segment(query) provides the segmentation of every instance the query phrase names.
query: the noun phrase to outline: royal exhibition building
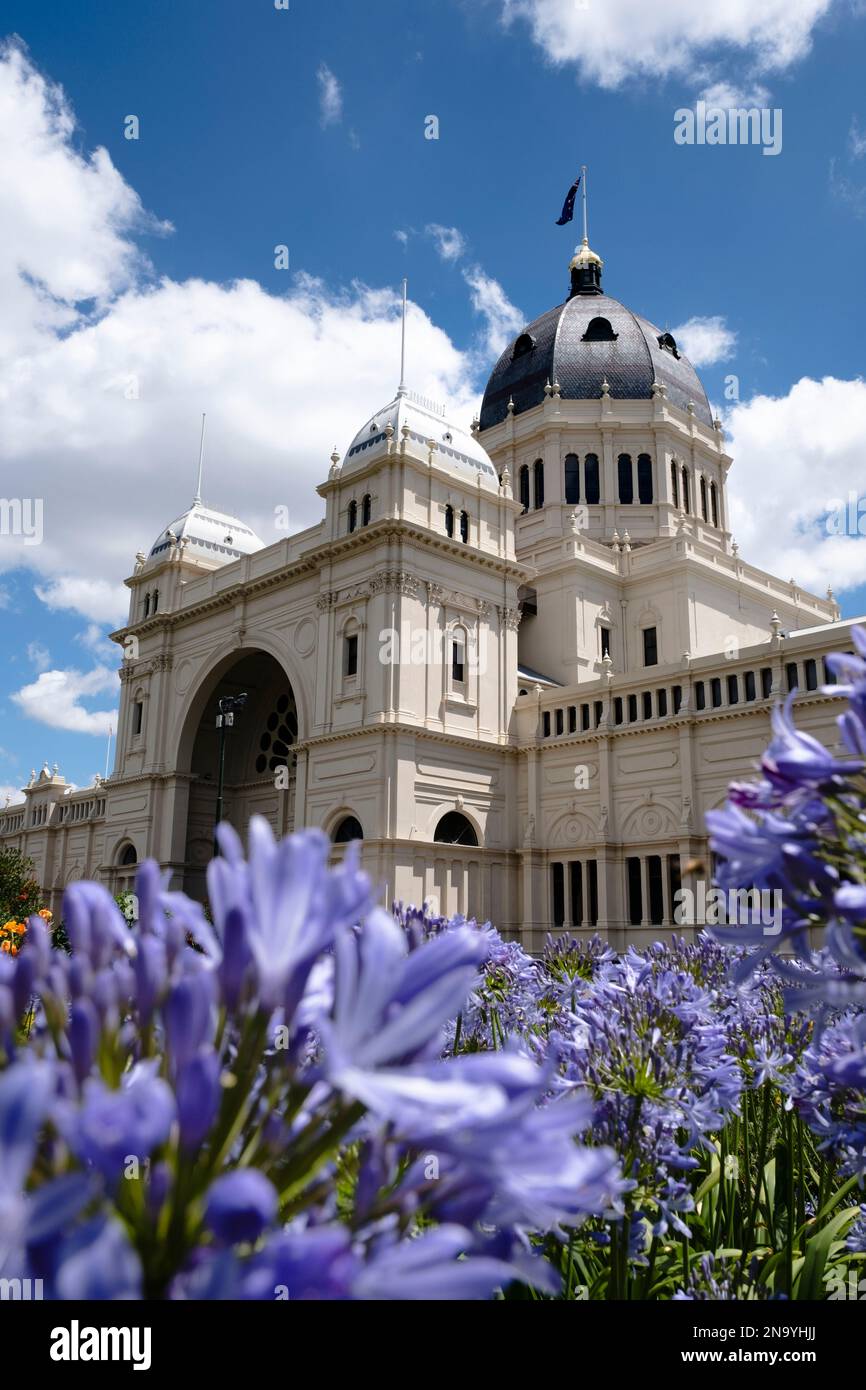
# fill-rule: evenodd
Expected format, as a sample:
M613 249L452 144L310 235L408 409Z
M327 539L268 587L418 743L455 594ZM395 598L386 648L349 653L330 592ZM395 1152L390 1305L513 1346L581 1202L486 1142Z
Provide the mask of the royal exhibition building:
M673 338L605 292L600 258L584 240L571 261L567 299L527 325L494 365L471 432L402 384L322 470L320 522L266 546L246 524L200 496L133 560L127 625L116 633L122 690L114 773L86 790L71 790L56 767L32 774L22 804L0 810L0 841L31 856L51 909L71 881L96 877L116 892L132 887L137 862L152 856L170 873L172 885L202 898L220 793L225 816L240 829L258 812L280 832L317 825L339 846L362 839L363 862L383 896L491 921L536 952L549 931L600 932L615 946L646 943L674 924L674 894L707 860L704 813L723 804L730 780L749 777L766 744L773 707L795 688L797 724L835 748L838 737L823 655L853 646L832 594L819 597L742 559L729 525L726 441L697 374Z

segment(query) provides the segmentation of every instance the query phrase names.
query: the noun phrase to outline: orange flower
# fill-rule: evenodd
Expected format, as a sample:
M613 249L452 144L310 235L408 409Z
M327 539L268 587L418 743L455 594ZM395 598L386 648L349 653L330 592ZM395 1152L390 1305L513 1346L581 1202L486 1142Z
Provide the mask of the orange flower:
M47 922L52 920L53 914L48 908L44 908L39 911L37 915L45 921Z

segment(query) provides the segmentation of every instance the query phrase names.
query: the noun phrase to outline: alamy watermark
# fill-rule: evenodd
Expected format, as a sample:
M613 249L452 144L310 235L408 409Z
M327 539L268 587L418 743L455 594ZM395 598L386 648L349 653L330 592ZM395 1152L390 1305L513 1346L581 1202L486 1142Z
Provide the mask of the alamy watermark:
M41 544L43 537L43 514L44 510L43 499L21 498L0 498L0 536L14 536L23 537L25 545L34 545Z
M777 936L781 933L783 914L783 896L781 890L739 889L724 890L707 885L705 881L699 879L694 888L679 888L674 896L674 920L677 925L702 926L736 925L741 926L761 926L764 936Z
M749 108L708 106L704 100L698 100L694 108L678 108L674 114L674 142L679 145L760 145L764 156L777 156L782 150L782 108L754 107Z

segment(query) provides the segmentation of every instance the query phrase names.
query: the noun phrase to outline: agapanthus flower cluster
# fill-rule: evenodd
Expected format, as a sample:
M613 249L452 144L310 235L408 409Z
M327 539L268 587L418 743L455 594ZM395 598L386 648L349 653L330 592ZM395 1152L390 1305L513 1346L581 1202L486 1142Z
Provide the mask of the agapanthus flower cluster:
M678 961L668 962L662 948L644 955L631 951L619 959L602 963L576 1000L570 1033L552 1040L564 1056L564 1082L586 1088L596 1102L593 1133L596 1140L614 1146L622 1159L625 1176L635 1185L631 1200L632 1211L660 1236L670 1229L689 1234L683 1217L694 1206L686 1174L698 1166L697 1152L737 1109L741 1091L740 1067L730 1049L726 1027L710 992ZM639 1248L643 1242L636 1222L633 1240Z
M32 918L20 953L0 957L0 1277L39 1277L49 1298L486 1298L516 1279L553 1291L558 1281L532 1238L613 1209L623 1188L613 1149L573 1141L592 1121L590 1103L573 1094L546 1105L553 1071L512 1048L442 1059L448 1027L465 1008L494 949L489 934L461 922L411 943L404 928L376 906L354 851L331 870L327 837L311 830L276 843L264 820L251 822L248 858L230 827L219 827L220 854L207 869L212 925L199 904L168 890L155 863L141 865L136 884L140 920L131 928L105 890L92 882L72 885L63 902L72 954L52 950L46 923Z

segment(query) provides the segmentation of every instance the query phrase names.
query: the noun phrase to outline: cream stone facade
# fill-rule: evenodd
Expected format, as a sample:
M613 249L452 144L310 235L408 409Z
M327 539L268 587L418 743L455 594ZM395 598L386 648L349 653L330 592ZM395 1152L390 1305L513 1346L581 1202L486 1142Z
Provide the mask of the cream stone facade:
M213 841L219 761L218 702L228 695L248 696L225 735L225 814L240 831L257 811L279 832L319 825L339 844L362 835L364 863L386 900L422 901L489 920L537 951L549 930L598 931L618 946L652 940L672 925L675 889L707 871L703 813L724 803L729 781L749 776L767 741L771 708L794 687L799 725L836 747L835 700L825 692L824 654L853 646L837 605L742 561L728 525L727 478L731 461L698 379L671 339L601 292L601 263L584 243L572 261L570 299L526 329L502 355L471 433L450 422L445 412L403 389L368 421L319 487L325 517L310 529L265 546L243 523L196 501L134 564L127 626L114 635L121 653L121 701L114 774L79 792L46 767L25 789L25 804L0 811L0 843L17 845L33 858L50 907L58 912L64 885L77 878L98 877L116 891L131 886L137 861L152 856L170 873L172 884L200 896Z

